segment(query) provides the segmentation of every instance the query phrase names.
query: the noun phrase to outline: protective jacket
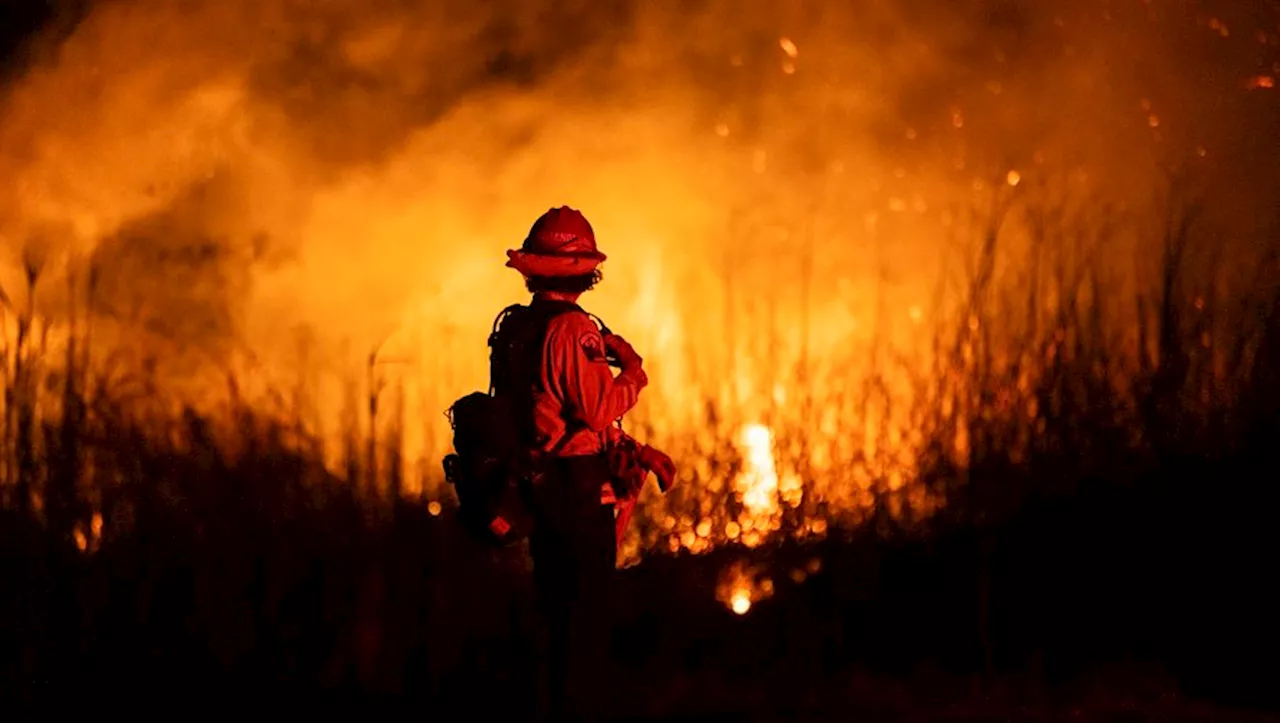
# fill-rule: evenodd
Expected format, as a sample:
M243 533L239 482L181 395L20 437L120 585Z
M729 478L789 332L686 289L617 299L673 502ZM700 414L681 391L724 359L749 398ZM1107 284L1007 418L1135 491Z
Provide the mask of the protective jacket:
M541 452L554 457L578 457L605 454L610 447L631 439L614 423L635 406L640 392L647 384L647 377L640 367L630 367L615 375L607 360L603 337L596 324L588 314L552 294L538 294L530 309L552 307L536 359L526 361L536 370L537 384L515 384L512 393L529 396L533 427L530 442ZM613 484L605 484L601 490L601 503L608 504L617 501ZM499 339L506 331L507 321L503 321L497 332ZM520 360L507 360L511 367L519 366ZM500 371L493 376L499 380L503 377ZM495 382L500 394L502 382Z

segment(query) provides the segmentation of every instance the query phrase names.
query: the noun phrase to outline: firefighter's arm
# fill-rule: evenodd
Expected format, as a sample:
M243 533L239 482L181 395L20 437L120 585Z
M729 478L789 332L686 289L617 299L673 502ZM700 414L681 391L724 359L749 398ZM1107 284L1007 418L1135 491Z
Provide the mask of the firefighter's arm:
M667 454L649 445L641 445L617 426L610 426L606 432L606 438L611 446L623 446L632 450L636 461L646 472L653 473L657 479L661 491L665 493L671 488L675 481L676 469L673 461ZM644 480L640 479L637 484L642 485Z
M585 314L567 313L554 318L548 327L545 366L548 388L558 388L565 403L570 406L575 417L592 431L601 432L635 406L640 392L647 384L647 378L637 358L624 365L622 371L615 377L606 358L605 341L596 326Z

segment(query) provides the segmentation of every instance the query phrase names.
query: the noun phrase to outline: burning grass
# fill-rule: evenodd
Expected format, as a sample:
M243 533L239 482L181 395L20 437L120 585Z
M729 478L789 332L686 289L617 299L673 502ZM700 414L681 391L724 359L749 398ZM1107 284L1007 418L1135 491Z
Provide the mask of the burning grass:
M1257 286L1224 289L1217 267L1202 262L1191 219L1177 214L1159 238L1160 262L1138 296L1120 300L1090 260L1103 232L1084 233L1052 207L1027 204L1016 211L1033 232L1032 257L1001 273L1001 218L975 239L964 286L920 367L873 349L869 375L842 384L839 364L820 377L809 367L754 418L710 397L699 433L683 435L641 414L637 433L667 445L683 463L683 484L667 496L647 499L625 551L649 560L628 573L637 603L619 611L623 629L642 630L661 609L663 636L690 634L724 615L774 622L827 645L774 642L791 675L816 664L827 674L855 663L889 667L939 655L949 669L996 672L1049 658L1054 681L1109 655L1157 656L1187 675L1221 681L1196 660L1242 650L1219 636L1251 625L1257 640L1269 640L1262 592L1246 572L1275 541L1264 519L1275 491L1262 483L1275 463L1277 386L1274 266L1260 266ZM14 294L6 302L5 492L10 619L25 656L9 661L8 680L23 680L43 669L113 681L105 665L159 673L167 664L237 678L395 693L430 680L422 695L440 705L462 705L449 675L511 676L529 652L509 641L529 632L527 560L519 550L494 556L469 547L453 526L451 499L406 495L397 427L374 394L342 443L342 466L327 465L324 444L298 417L249 401L232 382L221 413L171 412L162 390L145 376L113 376L86 313L61 342ZM26 299L39 294L40 267L28 265ZM788 617L801 598L813 606L808 623ZM713 656L732 656L733 645L721 639ZM1231 664L1237 689L1251 678Z
M793 331L728 304L724 323L763 340L767 355L743 353L721 391L651 390L657 401L637 409L631 430L669 450L680 463L680 486L664 497L649 489L622 551L628 565L648 553L705 552L722 545L754 547L778 538L813 539L869 525L887 534L926 534L939 519L986 519L1015 496L1070 493L1077 481L1118 464L1141 469L1173 451L1219 456L1254 447L1274 412L1276 245L1258 249L1251 277L1230 268L1212 239L1196 234L1194 205L1182 198L1170 201L1167 222L1136 241L1157 263L1117 270L1112 250L1126 233L1142 233L1134 218L1067 201L1062 194L1013 195L1013 184L991 191L991 206L962 228L956 257L944 268L927 325L916 306L906 316L920 333L907 352L879 336L846 339L844 352L816 355L788 343ZM227 464L253 459L264 444L303 459L309 475L343 480L363 506L384 510L401 496L441 513L453 503L434 455L414 457L404 449L408 438L438 433L438 422L421 431L407 427L403 381L385 375L374 352L363 380L349 379L342 433L322 436L309 421L307 401L317 390L299 387L288 402L275 390L247 393L232 375L219 403L183 407L120 337L121 326L98 296L103 283L95 255L83 275L65 274L72 302L61 322L34 313L45 273L42 260L24 257L22 294L4 296L4 490L7 506L53 519L87 549L115 513L103 506L123 475L117 439ZM1024 477L1026 488L1001 491L992 505L983 500L986 468ZM680 415L672 400L694 399L693 416ZM693 351L685 366L702 363Z
M1199 684L1257 691L1269 668L1244 662L1276 638L1262 570L1269 569L1280 393L1280 290L1267 118L1274 32L1244 17L1193 17L1147 4L1009 3L977 20L962 6L866 3L860 13L742 12L737 3L706 3L699 13L566 9L557 26L619 43L564 43L462 2L427 18L393 2L370 9L337 2L95 6L55 55L14 79L5 100L0 149L14 165L14 192L0 199L0 231L12 256L1 270L3 573L0 621L22 655L3 661L0 681L85 680L107 692L134 674L188 686L196 678L409 694L438 706L497 699L484 684L519 685L529 631L522 554L488 555L459 538L438 462L449 443L443 408L481 382L486 324L500 306L501 246L547 196L582 207L606 235L610 264L597 309L644 352L653 382L627 430L672 452L682 480L666 497L649 490L622 549L634 600L620 611L636 676L664 673L668 702L695 699L690 680L731 698L777 669L780 689L870 665L898 675L918 662L986 676L1028 668L1057 683L1101 659L1155 657ZM448 27L440 43L402 29ZM1138 57L1165 58L1174 69L1158 74ZM1173 63L1166 40L1191 60Z

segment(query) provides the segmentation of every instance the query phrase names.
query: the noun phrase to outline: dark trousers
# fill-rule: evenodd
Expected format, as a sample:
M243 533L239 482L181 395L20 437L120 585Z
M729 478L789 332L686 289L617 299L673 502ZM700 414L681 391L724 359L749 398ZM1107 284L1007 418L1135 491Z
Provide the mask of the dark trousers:
M609 479L608 466L603 457L572 457L558 460L533 493L536 524L530 543L534 566L534 580L546 626L544 670L547 697L546 704L552 719L592 721L607 719L611 702L610 640L616 553L613 506L600 504L600 488Z

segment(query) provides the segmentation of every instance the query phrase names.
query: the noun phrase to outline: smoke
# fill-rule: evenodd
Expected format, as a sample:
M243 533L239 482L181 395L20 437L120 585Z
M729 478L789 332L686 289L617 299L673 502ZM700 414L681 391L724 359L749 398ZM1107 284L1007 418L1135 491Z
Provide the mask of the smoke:
M116 338L175 381L247 367L266 389L290 389L308 374L319 418L333 418L342 402L341 388L377 349L380 374L404 383L407 413L428 428L425 445L444 443L439 413L454 396L484 385L484 336L495 312L523 296L519 278L501 263L539 213L561 203L584 209L609 257L603 286L587 302L653 359L656 394L649 407L677 419L736 370L739 403L770 398L769 376L801 357L880 335L909 344L955 251L953 242L965 212L1022 180L1018 190L1057 188L1132 210L1157 204L1170 177L1189 173L1214 200L1216 229L1239 246L1275 232L1276 149L1266 130L1276 117L1276 92L1244 89L1248 77L1276 74L1278 28L1273 4L1088 1L730 2L466 2L230 0L200 3L156 1L93 3L75 28L9 84L0 117L0 157L10 188L0 199L0 236L14 261L38 246L65 269L93 269L95 313ZM51 319L68 313L65 285L53 285L37 302ZM6 290L20 288L16 265L0 278Z

